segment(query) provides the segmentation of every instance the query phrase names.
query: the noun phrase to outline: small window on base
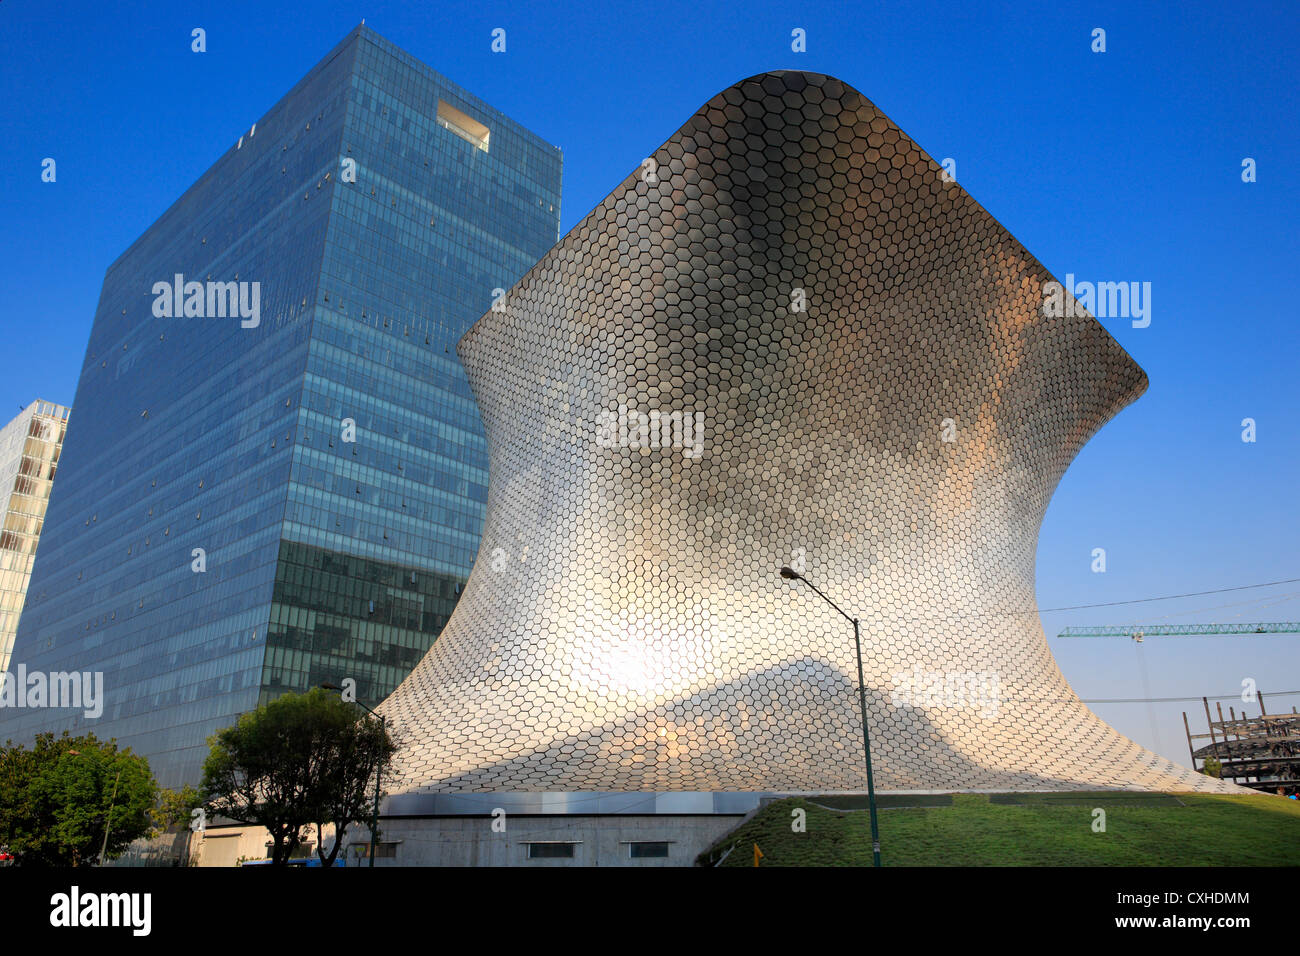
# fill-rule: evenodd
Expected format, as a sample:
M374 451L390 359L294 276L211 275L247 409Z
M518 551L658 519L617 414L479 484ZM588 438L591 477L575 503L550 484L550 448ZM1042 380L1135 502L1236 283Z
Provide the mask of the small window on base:
M576 843L566 842L531 842L526 844L526 858L531 859L572 859L575 854Z
M633 842L629 844L630 857L634 859L643 858L667 858L669 854L669 842Z

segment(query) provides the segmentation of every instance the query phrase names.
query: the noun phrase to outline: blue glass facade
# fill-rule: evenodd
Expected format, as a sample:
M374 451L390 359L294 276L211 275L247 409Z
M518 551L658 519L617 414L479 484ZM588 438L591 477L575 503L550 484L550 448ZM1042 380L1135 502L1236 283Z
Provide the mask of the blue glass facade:
M454 349L455 340L491 305L492 290L511 286L558 238L561 152L363 27L358 27L260 120L108 270L85 358L64 451L12 658L32 671L103 671L106 705L98 721L70 711L0 710L0 738L65 727L111 736L147 755L164 786L197 780L209 735L275 694L351 677L368 703L387 695L436 638L474 561L486 495L487 460L481 425ZM204 316L160 317L158 284L179 275L185 283L259 283L260 315L214 317L209 285Z

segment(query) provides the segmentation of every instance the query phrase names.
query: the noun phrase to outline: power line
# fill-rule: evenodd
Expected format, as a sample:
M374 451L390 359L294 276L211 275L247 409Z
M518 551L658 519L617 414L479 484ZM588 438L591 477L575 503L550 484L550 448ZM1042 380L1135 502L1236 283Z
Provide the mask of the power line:
M1179 702L1183 703L1200 701L1204 697L1210 700L1220 700L1237 699L1241 697L1240 691L1222 695L1205 695L1190 697L1147 698L1101 699L1081 699L1082 703L1093 704L1132 703L1166 703ZM1300 691L1283 691L1281 692L1270 692L1268 697L1298 695Z
M1217 589L1156 597L1072 606L1040 609L1041 613L1116 606L1176 599L1267 587L1283 584L1300 582L1300 578L1264 583Z
M1300 577L1271 582L1153 597L1049 608L1028 608L1021 610L995 611L966 614L931 615L923 617L901 618L873 614L871 619L878 624L920 623L942 621L954 621L1017 616L1110 607L1170 600L1276 586L1281 584L1300 583Z

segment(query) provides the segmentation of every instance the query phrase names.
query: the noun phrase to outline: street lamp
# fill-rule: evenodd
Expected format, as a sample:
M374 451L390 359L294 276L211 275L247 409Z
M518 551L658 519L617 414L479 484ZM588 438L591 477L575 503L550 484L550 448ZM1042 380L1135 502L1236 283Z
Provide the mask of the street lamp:
M864 677L861 648L859 620L846 613L818 588L800 574L789 567L781 567L780 574L783 578L802 581L841 615L853 624L858 673L858 681L864 750L867 778L874 867L881 867L880 845L868 727Z
M377 756L376 763L376 777L373 810L371 824L371 835L369 853L368 867L373 868L377 844L377 832L379 811L380 783L382 764ZM362 708L370 715L378 720L383 731L385 724L385 718L358 700L351 701ZM322 683L319 687L332 691L341 692L345 689L332 683Z
M102 843L99 864L102 868L105 864L106 851L111 821L111 813L115 800L116 792L120 778L121 768L119 767L116 772L114 784L106 817L104 837ZM84 756L81 752L74 749L69 749L68 754L75 756Z

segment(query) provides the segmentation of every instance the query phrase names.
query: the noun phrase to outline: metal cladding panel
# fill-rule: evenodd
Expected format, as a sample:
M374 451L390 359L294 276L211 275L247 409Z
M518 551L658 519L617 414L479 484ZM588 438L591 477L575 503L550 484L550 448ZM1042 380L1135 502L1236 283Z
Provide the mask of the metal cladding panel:
M491 483L481 550L464 594L441 638L382 708L402 743L393 794L487 791L857 791L865 787L852 626L801 583L781 579L777 569L790 564L860 619L876 785L883 789L1237 789L1164 760L1121 736L1079 701L1054 663L1036 613L1033 564L1040 522L1059 477L1090 435L1146 388L1146 375L1090 315L1047 317L1043 287L1052 275L865 97L830 76L786 71L749 78L717 95L537 264L459 344L489 437Z

